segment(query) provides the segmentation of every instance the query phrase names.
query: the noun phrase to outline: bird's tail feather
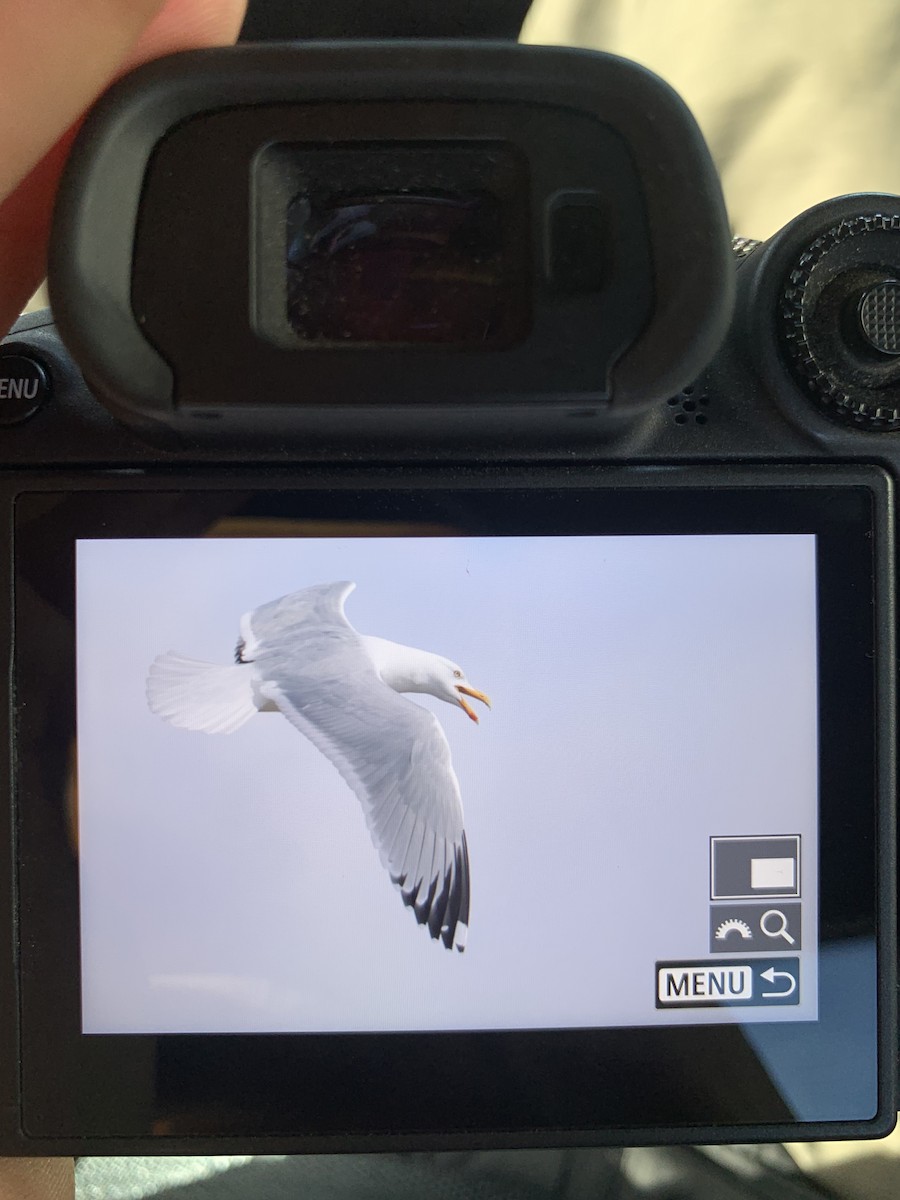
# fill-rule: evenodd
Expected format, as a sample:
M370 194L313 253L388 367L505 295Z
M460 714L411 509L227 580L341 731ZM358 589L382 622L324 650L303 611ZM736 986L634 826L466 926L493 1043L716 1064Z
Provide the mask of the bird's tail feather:
M212 664L184 656L175 652L169 652L157 657L150 667L147 683L147 701L152 712L180 728L211 733L229 733L236 730L258 711L254 696L252 675L245 664L226 665Z

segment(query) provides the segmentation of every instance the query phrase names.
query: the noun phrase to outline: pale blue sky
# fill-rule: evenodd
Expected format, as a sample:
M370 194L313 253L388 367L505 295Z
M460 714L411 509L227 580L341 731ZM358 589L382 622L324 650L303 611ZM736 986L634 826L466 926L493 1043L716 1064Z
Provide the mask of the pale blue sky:
M606 538L82 540L78 547L79 750L85 1027L89 1032L405 1029L647 1024L662 1020L732 1020L734 1013L657 1013L654 1007L654 960L707 956L709 835L803 834L811 856L804 863L804 946L814 946L816 783L815 555L812 535ZM260 714L235 734L213 736L175 729L148 712L145 696L146 669L167 649L222 663L231 662L242 613L301 587L343 579L358 583L345 608L355 628L456 659L495 705L476 728L459 710L430 698L414 698L436 712L448 737L462 792L473 873L469 947L462 957L431 942L401 903L371 845L360 806L331 765L278 714ZM809 955L801 1007L789 1016L814 1016L814 966Z

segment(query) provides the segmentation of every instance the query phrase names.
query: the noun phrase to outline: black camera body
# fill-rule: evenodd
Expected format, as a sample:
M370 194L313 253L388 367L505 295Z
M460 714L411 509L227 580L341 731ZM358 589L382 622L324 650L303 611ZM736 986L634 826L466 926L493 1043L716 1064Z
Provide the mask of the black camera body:
M4 1153L276 1147L294 1151L862 1137L887 1133L895 1117L896 488L900 450L900 198L860 194L822 203L764 243L731 243L717 179L697 128L676 96L642 69L602 54L487 44L360 44L257 48L179 56L141 70L103 99L79 139L60 197L51 261L52 311L24 316L0 348L10 642L8 951L1 989L19 1017L3 1028ZM586 630L557 707L549 671L538 670L535 699L546 689L547 735L524 724L496 739L502 773L485 776L508 831L479 862L473 826L471 943L458 964L399 913L402 946L302 933L310 970L275 1003L277 968L258 986L208 949L228 934L212 915L184 950L173 925L142 923L168 902L118 877L144 828L161 877L179 878L177 845L209 842L171 817L161 834L155 804L123 781L189 750L152 748L137 716L106 734L99 697L118 693L113 661L123 661L122 712L144 705L141 671L165 645L159 595L185 615L231 586L239 618L246 575L273 571L279 545L297 554L296 589L322 584L331 552L347 580L365 577L365 546L381 549L397 593L431 588L426 606L492 614L494 646L524 638L536 669L577 650L571 626ZM530 741L539 737L554 789L532 763L530 792L502 797ZM296 995L333 964L358 979L304 1011ZM478 890L515 949L476 950ZM514 726L516 652L493 670L510 684L478 736L504 708ZM582 744L628 744L631 768L606 769ZM197 876L216 890L240 836L219 859L198 858ZM571 891L570 920L549 927L545 959L540 913ZM256 903L259 864L231 876L249 912ZM467 592L494 550L495 592ZM191 810L207 778L195 773L177 811ZM430 956L420 982L406 974L406 952ZM474 960L472 984L436 975ZM586 818L573 797L582 785L601 815ZM507 612L498 600L505 577L520 597ZM375 1004L402 978L405 1000ZM115 784L103 774L132 746ZM564 764L590 760L580 785ZM459 768L467 815L477 801ZM250 661L243 622L236 666ZM544 824L571 834L559 851ZM602 588L621 569L620 600ZM154 797L179 789L176 768Z

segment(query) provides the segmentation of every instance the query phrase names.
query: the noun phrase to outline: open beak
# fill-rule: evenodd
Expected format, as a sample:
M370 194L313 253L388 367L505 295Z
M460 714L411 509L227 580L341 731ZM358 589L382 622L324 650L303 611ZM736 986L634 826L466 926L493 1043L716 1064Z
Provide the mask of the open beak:
M470 696L480 701L490 709L491 705L490 701L487 695L482 692L465 685L455 685L457 692L461 694L459 700L460 705L470 719L477 724L479 720L478 716L472 707L463 699L463 695Z

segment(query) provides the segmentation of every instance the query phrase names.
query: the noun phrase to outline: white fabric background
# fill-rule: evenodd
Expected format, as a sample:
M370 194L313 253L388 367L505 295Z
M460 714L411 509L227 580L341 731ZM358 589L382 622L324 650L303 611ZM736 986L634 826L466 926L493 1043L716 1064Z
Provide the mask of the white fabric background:
M524 41L601 49L636 60L659 74L679 92L698 119L721 173L734 233L763 240L808 206L831 197L857 191L900 192L900 7L892 0L696 0L535 0L524 30Z

